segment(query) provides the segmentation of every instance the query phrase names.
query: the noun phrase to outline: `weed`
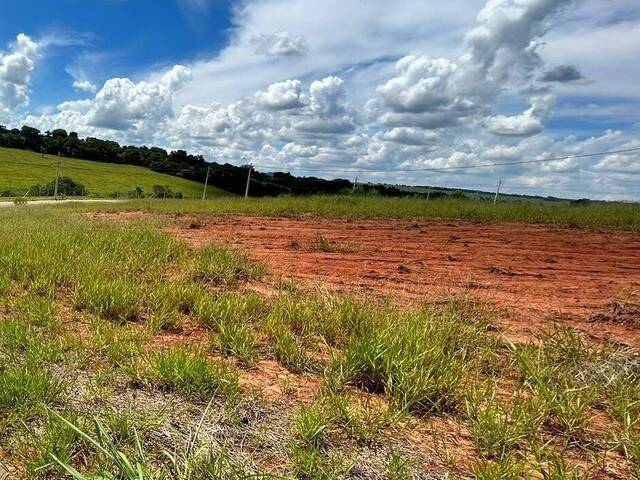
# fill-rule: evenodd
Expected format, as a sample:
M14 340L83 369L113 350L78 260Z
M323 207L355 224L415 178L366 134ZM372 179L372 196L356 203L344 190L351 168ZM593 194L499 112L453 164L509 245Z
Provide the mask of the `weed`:
M398 419L399 414L389 409L385 402L376 401L369 397L361 398L357 395L343 393L339 395L328 395L322 398L321 405L325 414L333 426L340 428L357 440L366 441L372 441L378 439L382 431Z
M132 325L120 325L104 322L99 319L93 319L92 323L93 333L93 345L94 353L106 357L110 364L118 366L128 365L140 354L143 341L146 337L145 332Z
M253 263L242 253L218 244L209 244L196 252L190 260L190 264L189 268L193 279L197 281L220 286L227 286L235 284L237 281L247 279L260 279L266 272L266 266L262 263Z
M79 310L86 310L99 315L104 319L122 323L136 320L140 317L141 309L141 294L135 283L121 278L111 281L106 281L98 276L91 276L84 279L77 287L74 302L75 307Z
M295 373L300 373L306 371L315 371L315 363L310 359L300 341L285 327L281 325L273 326L272 324L270 334L272 338L272 344L275 355L279 362L285 366L291 371Z
M353 245L343 245L336 243L338 242L328 240L324 236L319 234L310 242L308 249L310 251L316 251L328 253L351 253L357 250Z
M547 460L540 466L540 473L543 480L588 480L590 476L588 472L583 468L576 466L571 466L562 456L552 452Z
M402 410L443 411L455 407L458 400L457 390L465 372L464 360L472 348L472 344L481 338L473 327L460 324L455 316L435 317L422 313L408 318L398 318L395 322L354 335L349 342L341 368L346 381L373 392L381 392L391 399L396 407Z
M388 456L386 468L387 480L410 480L418 478L417 472L419 467L419 463L411 459L407 458L396 450L392 450Z
M151 355L148 360L148 365L143 374L162 387L174 390L187 395L202 399L208 398L213 395L220 394L232 397L237 393L238 385L238 375L229 364L223 361L214 361L207 359L200 350L189 351L183 348L173 348L169 350Z
M497 401L495 390L490 387L489 391L484 389L474 392L467 401L466 408L472 437L479 450L487 457L501 459L507 455L527 438L531 439L535 437L539 429L546 418L546 404L536 397L528 397L516 392L508 404Z
M225 325L231 323L246 323L257 322L263 316L265 308L264 301L258 295L253 293L239 294L235 292L221 292L213 296L209 294L200 297L194 307L196 320L202 325L215 331L219 329L220 325Z
M9 366L0 372L0 410L5 412L18 411L27 416L35 414L35 408L41 405L52 405L59 401L65 390L65 384L53 375L48 369L34 364L17 365Z
M30 430L23 435L19 441L25 460L26 472L29 478L38 479L61 478L65 470L58 463L52 460L52 454L65 463L88 463L92 453L83 442L79 434L65 422L60 419L59 415L63 415L65 419L77 425L82 425L83 421L76 412L71 411L60 414L53 414L47 410L42 427L35 431Z
M228 353L237 357L246 365L252 365L255 358L257 341L251 330L246 324L228 321L219 323L218 328L218 341L224 353Z
M323 410L316 404L311 406L302 406L300 411L295 419L295 431L303 446L307 447L311 447L315 449L319 449L324 448L327 431L329 427L329 420Z
M303 480L337 480L345 478L353 466L352 462L340 455L333 452L329 453L324 452L318 449L307 447L302 447L294 443L290 449L290 458L293 465L296 478Z
M579 440L583 438L590 423L590 409L595 405L599 391L597 385L580 384L575 377L571 375L575 370L584 354L581 350L573 348L573 337L567 335L559 341L553 339L550 350L547 343L537 348L523 348L514 350L520 368L523 373L527 385L546 402L548 411L553 417L549 425L563 433L573 440ZM560 342L568 339L572 342L567 350L568 356L553 362L554 354L562 350L557 347L567 345Z
M506 456L498 460L480 460L473 468L473 475L476 480L517 480L522 478L526 478L524 474L528 473L522 463L511 456Z

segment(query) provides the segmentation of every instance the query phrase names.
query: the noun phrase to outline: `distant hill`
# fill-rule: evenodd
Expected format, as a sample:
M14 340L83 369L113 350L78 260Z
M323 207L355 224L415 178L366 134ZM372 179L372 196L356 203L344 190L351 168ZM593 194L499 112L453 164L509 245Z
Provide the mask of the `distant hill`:
M97 196L101 197L123 195L140 187L144 194L151 194L156 185L170 188L174 192L180 192L185 198L201 197L204 184L174 176L155 172L145 167L89 161L62 157L60 175L69 177L85 186L89 196ZM35 184L44 185L55 179L57 156L44 155L30 151L0 147L0 194L9 195L23 195ZM210 185L207 190L208 198L227 194L227 192ZM30 195L37 195L37 192L30 192Z

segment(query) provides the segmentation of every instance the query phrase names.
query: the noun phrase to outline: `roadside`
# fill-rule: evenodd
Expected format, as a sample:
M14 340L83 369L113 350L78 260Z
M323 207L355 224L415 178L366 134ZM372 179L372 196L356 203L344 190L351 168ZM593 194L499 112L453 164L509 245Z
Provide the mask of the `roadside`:
M0 207L22 206L29 205L29 206L36 205L53 205L69 203L119 203L125 200L109 199L68 199L56 200L50 199L52 200L35 200L20 202L16 203L15 201L0 201Z

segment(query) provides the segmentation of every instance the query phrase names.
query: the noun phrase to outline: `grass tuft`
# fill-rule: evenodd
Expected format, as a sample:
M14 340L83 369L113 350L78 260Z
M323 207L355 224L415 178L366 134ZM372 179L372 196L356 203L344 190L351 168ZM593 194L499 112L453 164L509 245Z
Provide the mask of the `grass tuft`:
M228 363L220 360L208 360L200 349L191 351L181 348L173 348L166 351L150 355L147 362L147 368L143 371L143 375L163 388L174 390L185 395L201 399L207 399L214 395L224 395L232 398L238 391L238 375Z

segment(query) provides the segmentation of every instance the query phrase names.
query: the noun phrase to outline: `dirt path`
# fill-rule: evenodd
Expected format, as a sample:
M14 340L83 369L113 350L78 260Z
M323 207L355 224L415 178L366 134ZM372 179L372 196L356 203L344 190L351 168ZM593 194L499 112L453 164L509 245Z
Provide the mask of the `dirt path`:
M637 303L640 295L640 235L626 232L600 232L520 224L479 224L436 221L356 220L268 218L235 216L209 219L174 229L174 233L196 246L215 240L227 241L249 253L252 258L266 261L274 277L297 279L342 291L349 290L393 295L412 300L464 293L492 301L506 308L502 320L513 336L527 335L556 320L578 328L598 338L606 338L640 348L640 327L603 318L598 321L589 321L593 316L607 311L614 300ZM314 240L320 235L331 242L338 252L319 251L313 248Z

